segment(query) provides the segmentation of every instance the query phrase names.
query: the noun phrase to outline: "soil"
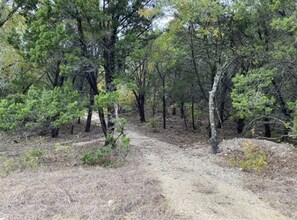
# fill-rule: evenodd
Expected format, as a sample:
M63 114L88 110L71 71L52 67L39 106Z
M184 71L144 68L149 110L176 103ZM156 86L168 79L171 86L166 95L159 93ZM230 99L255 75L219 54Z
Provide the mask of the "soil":
M271 169L262 174L244 172L236 167L229 165L228 160L230 155L237 153L243 138L224 142L221 146L223 152L215 156L209 153L210 148L207 138L207 130L201 126L197 131L185 131L181 120L173 118L169 124L168 130L162 133L160 128L154 129L130 120L127 132L132 140L132 148L125 165L117 168L109 168L82 166L79 162L80 154L99 145L100 137L100 129L97 125L93 127L93 133L87 134L80 132L81 128L76 128L76 135L66 135L66 129L63 138L53 140L46 137L41 141L33 137L26 142L13 143L5 137L1 136L0 153L11 158L20 157L30 146L41 143L46 152L46 158L37 170L15 171L0 179L0 219L173 219L296 219L296 176L296 169L293 165L297 155L295 147L287 146L282 150L271 151L272 158L279 158L278 163L274 163ZM271 142L260 141L256 144L266 146L270 149L278 149L281 144L274 144L272 148ZM228 134L221 134L221 138L228 137ZM292 163L286 163L287 159L292 159ZM282 171L275 171L282 166ZM274 175L271 181L267 180Z

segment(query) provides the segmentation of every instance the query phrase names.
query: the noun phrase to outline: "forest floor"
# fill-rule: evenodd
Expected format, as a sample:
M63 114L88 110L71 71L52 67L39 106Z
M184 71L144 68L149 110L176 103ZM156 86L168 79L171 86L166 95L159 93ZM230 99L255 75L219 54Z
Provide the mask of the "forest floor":
M297 183L296 167L297 151L293 146L286 144L277 144L267 141L255 140L256 144L269 152L269 168L260 174L253 172L245 172L230 163L231 158L240 153L240 146L245 139L235 139L223 141L221 146L224 151L216 156L209 154L209 146L206 129L201 126L195 131L186 131L180 121L176 118L169 120L168 128L165 132L158 128L153 129L146 125L137 123L133 117L129 117L129 123L127 132L131 138L131 151L124 166L116 168L109 168L82 166L79 162L81 156L84 152L97 146L101 140L99 127L94 126L91 133L80 132L84 125L75 128L75 135L68 135L66 129L60 138L54 139L47 137L13 141L9 138L2 135L0 145L0 169L3 169L5 160L21 157L26 151L34 146L42 146L45 152L42 162L37 169L20 169L9 173L0 178L0 219L132 219L296 219ZM221 134L221 138L229 138L229 133Z

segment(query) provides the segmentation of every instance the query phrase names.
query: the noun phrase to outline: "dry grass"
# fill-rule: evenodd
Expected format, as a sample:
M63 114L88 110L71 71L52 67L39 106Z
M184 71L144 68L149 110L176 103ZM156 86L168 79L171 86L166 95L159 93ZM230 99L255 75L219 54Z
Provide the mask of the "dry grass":
M146 176L146 174L136 166L132 165L116 169L104 169L99 167L89 168L78 167L52 172L44 172L44 170L39 170L36 172L28 171L18 174L14 174L1 180L0 186L1 190L0 201L0 216L9 219L174 219L173 213L166 207L166 203L161 195L160 190L156 181Z
M100 128L94 126L92 133L79 132L79 127L82 132L84 127L81 125L76 128L76 133L73 135L68 134L68 129L63 129L61 137L54 139L46 136L41 139L36 137L30 137L28 141L20 140L16 143L8 137L0 136L0 155L10 158L17 158L23 156L27 150L33 147L39 147L45 152L39 168L35 170L14 171L10 172L7 176L0 178L0 219L102 219L180 219L170 208L161 193L159 183L148 175L139 165L136 161L137 153L133 148L126 165L115 169L98 167L80 166L80 159L83 153L98 146L98 141ZM1 166L2 161L0 161L0 170Z
M293 219L297 219L297 167L297 148L289 144L280 144L265 140L248 139L244 139L233 139L222 142L221 146L224 151L221 155L221 165L231 166L227 163L233 160L232 159L241 155L243 150L242 145L244 142L249 141L253 143L267 153L267 160L269 167L265 169L261 173L251 172L245 172L245 179L246 187L248 188L258 195L265 201L269 203L273 207L279 210L284 214L293 218Z

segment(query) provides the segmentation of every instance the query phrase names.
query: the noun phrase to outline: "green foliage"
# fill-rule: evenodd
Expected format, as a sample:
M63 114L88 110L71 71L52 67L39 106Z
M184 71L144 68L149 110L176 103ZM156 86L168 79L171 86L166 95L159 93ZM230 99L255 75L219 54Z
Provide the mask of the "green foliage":
M106 146L101 146L97 149L85 152L82 158L81 159L82 164L89 165L97 165L107 167L114 167L122 164L128 154L130 150L130 139L127 135L123 135L117 143L117 147L115 149L112 144L110 144Z
M250 71L248 75L239 74L233 78L234 87L231 92L232 104L236 111L235 118L249 118L253 116L260 115L267 115L271 113L275 102L275 97L269 97L265 92L272 83L273 76L275 75L275 70L268 70L261 68L251 71Z
M108 166L112 165L113 162L111 156L111 149L110 147L100 146L99 149L86 152L81 159L82 164L89 165L93 165Z
M36 148L32 148L22 157L21 157L19 161L20 161L21 165L25 168L37 168L40 163L40 159L42 158L43 154L44 154L42 150Z
M1 100L0 103L0 130L7 132L34 131L51 125L59 128L63 125L71 122L84 114L84 108L79 102L79 94L68 85L61 87L57 87L52 90L39 90L32 86L26 95L11 96Z
M149 128L151 128L155 130L159 125L160 127L160 123L159 120L155 119L156 118L152 118L148 120L146 124Z
M113 107L116 102L117 104L117 101L119 97L119 93L117 91L115 92L106 93L102 92L100 94L95 96L96 102L96 106L99 108L106 108Z
M243 158L241 159L236 160L235 163L239 165L243 170L248 171L255 171L259 173L261 173L264 169L269 167L269 165L267 161L267 153L262 150L261 149L261 148L249 141L247 141L243 143L243 147L245 148Z

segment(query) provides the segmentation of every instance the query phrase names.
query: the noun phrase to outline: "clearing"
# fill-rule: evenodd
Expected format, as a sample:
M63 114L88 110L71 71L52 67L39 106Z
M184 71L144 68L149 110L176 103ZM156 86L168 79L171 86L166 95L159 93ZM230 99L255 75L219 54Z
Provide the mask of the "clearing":
M177 144L172 144L144 134L131 125L128 132L132 140L132 150L125 165L116 169L84 166L79 165L79 156L87 147L95 144L98 137L96 133L83 137L78 135L71 141L64 139L56 139L54 143L46 143L47 157L42 165L36 170L27 170L20 172L13 172L0 179L0 219L138 219L270 219L296 219L296 202L294 195L296 191L296 175L292 177L291 185L285 187L292 197L290 201L292 205L283 211L283 207L268 203L273 195L259 196L247 187L245 173L236 168L222 165L223 155L214 156L209 153L209 146L205 144L197 144L190 147L184 147ZM10 143L9 148L2 142L0 153L16 157L24 143ZM71 146L64 152L57 152L53 150L57 144L62 147ZM31 140L31 145L35 140Z

